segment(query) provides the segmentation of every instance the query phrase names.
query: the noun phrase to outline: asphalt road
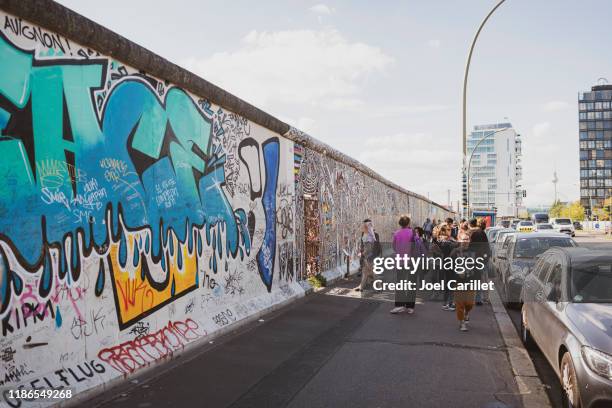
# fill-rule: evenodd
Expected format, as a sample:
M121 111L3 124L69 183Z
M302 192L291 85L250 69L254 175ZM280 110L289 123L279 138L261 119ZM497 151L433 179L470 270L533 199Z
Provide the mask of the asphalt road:
M547 388L547 393L553 407L562 407L562 390L560 382L558 378L546 359L539 349L535 348L528 352L542 382ZM575 238L579 245L594 249L605 249L610 248L612 251L612 241L606 241L595 235L584 235L580 234ZM520 325L521 315L520 310L514 309L506 308L507 311L520 337Z

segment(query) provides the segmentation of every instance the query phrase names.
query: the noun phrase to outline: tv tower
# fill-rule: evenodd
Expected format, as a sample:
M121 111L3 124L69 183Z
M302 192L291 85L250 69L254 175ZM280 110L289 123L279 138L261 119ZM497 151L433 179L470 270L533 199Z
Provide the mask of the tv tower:
M553 204L557 202L557 187L558 179L556 171L556 169L553 174L553 178L552 182L554 185L554 202Z

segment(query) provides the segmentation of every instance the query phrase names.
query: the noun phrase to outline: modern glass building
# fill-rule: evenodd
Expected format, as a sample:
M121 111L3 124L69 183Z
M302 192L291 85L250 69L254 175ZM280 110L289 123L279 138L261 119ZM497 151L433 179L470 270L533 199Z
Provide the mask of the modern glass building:
M471 211L482 210L496 210L497 217L516 217L522 205L523 192L519 183L522 177L522 170L520 162L521 150L521 139L509 122L475 126L467 140L467 157L472 159L468 163L470 182L469 200Z
M601 208L604 204L604 200L612 195L612 85L594 85L589 92L580 93L578 98L579 114L580 183L581 204L586 210L587 217L591 215L593 208Z

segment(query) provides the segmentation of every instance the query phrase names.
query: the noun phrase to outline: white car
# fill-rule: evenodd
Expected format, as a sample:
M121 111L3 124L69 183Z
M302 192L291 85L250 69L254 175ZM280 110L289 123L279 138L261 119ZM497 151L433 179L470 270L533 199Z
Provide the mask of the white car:
M553 218L550 222L552 225L554 230L561 233L565 233L573 237L575 236L575 229L571 218Z

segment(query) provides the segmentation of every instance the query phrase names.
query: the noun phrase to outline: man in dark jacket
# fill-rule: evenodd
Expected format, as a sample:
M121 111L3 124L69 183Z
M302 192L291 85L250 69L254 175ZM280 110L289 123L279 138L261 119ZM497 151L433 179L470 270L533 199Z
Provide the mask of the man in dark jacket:
M479 279L488 280L488 265L491 255L491 251L488 239L486 233L479 225L478 221L474 218L469 221L470 230L469 231L470 238L469 251L473 253L476 257L480 257L484 259L485 267L478 276ZM476 292L476 297L475 299L476 305L481 306L483 303L483 294L486 299L486 293L480 290Z

